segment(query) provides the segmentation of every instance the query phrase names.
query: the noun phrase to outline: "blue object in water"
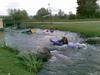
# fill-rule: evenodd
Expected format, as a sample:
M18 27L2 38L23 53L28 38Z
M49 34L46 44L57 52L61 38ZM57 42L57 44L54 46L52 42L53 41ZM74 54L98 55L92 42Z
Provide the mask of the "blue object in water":
M61 46L63 45L62 42L61 42L58 40L51 39L50 41L54 44L52 45L56 45Z
M50 28L50 32L53 33L55 31L51 29Z

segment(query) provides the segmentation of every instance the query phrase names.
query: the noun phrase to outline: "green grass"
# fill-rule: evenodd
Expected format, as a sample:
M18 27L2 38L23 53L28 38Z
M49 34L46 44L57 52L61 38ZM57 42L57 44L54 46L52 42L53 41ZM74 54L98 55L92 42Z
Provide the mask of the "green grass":
M43 28L49 28L47 29L52 28L59 30L66 31L68 31L77 32L82 34L87 37L96 36L100 36L100 22L67 22L69 23L62 24L56 25L58 24L54 25L56 24L49 25L51 24L47 24L43 25Z
M36 75L29 72L20 64L18 63L20 62L16 55L16 53L12 52L9 50L11 48L0 48L0 75L34 75ZM10 73L11 74L9 74L9 73Z
M22 60L21 64L23 64L26 68L28 71L35 73L37 73L42 69L43 63L42 59L40 59L37 55L30 53L29 54L25 54L21 56L20 55L21 62Z

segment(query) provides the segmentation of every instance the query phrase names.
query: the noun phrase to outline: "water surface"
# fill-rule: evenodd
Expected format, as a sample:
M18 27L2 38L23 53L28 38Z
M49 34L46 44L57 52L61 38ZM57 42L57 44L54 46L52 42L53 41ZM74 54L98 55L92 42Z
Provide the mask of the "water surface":
M14 31L16 32L6 32L5 35L5 40L7 45L13 48L15 48L19 50L20 51L32 51L36 50L38 46L42 48L43 47L48 47L48 48L50 51L52 55L51 60L50 58L46 64L45 64L43 68L38 74L39 75L100 75L100 45L96 46L87 44L87 48L85 49L68 48L67 46L53 46L51 42L49 41L51 38L55 38L56 37L60 39L61 39L62 36L66 36L68 39L68 41L73 42L79 42L83 41L83 38L80 38L79 34L70 32L56 31L53 33L44 33L43 30L39 29L37 29L36 33L30 34L25 34L18 32Z

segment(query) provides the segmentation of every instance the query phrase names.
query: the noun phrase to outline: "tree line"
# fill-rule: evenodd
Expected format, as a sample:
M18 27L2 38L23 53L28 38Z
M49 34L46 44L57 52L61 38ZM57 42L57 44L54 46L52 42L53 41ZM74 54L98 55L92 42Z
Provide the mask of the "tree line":
M93 18L100 18L100 8L98 4L97 3L98 0L77 0L78 7L77 8L77 12L78 13L74 14L71 12L68 13L70 14L63 13L65 12L60 9L57 14L53 15L52 16L52 12L45 8L41 8L35 13L37 14L33 16L29 16L26 10L14 9L10 9L8 10L9 16L5 17L6 20L8 18L13 20L14 24L18 24L17 25L21 23L19 22L26 21L53 21L51 20L56 21L64 19L78 19Z

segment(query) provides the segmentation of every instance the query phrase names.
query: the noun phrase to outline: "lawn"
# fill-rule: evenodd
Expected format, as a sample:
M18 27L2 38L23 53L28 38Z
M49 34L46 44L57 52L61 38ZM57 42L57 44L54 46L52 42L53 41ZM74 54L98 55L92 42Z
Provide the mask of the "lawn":
M36 75L29 72L20 64L19 65L19 60L14 52L11 52L9 49L5 48L0 48L0 75Z
M49 28L47 29L51 28L59 30L66 31L78 32L82 34L83 34L88 37L91 36L100 36L100 22L99 21L95 21L89 22L91 21L88 21L84 22L68 22L60 24L47 24L43 25L43 28Z

